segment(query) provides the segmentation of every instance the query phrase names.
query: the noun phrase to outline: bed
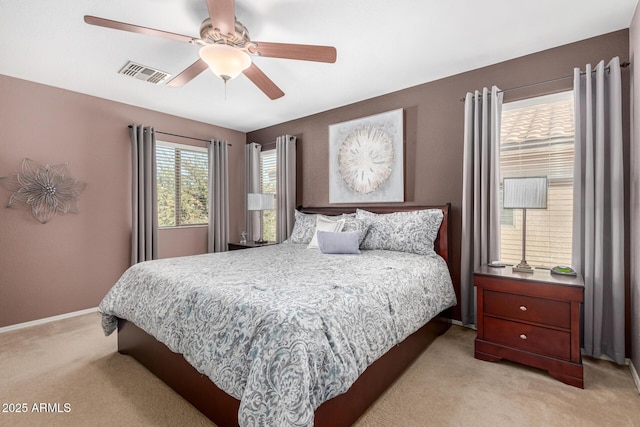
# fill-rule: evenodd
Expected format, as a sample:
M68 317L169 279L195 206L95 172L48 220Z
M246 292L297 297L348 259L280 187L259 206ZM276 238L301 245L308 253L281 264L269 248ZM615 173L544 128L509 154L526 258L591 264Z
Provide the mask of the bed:
M118 352L130 355L165 382L219 426L246 425L351 425L433 340L449 328L449 323L438 315L456 303L449 273L448 222L450 207L442 206L367 208L364 212L353 207L327 208L299 208L292 237L286 243L254 249L250 252L240 251L152 261L138 264L127 271L101 303L105 333L118 329ZM374 228L399 215L424 218L426 211L440 215L432 237L423 239L412 235L412 250L364 250L358 255L327 255L300 242L300 224L318 216L367 225L360 238L372 238ZM374 240L360 241L360 247L378 249L375 244L388 245L394 236L378 235L378 244ZM208 282L215 277L215 286Z

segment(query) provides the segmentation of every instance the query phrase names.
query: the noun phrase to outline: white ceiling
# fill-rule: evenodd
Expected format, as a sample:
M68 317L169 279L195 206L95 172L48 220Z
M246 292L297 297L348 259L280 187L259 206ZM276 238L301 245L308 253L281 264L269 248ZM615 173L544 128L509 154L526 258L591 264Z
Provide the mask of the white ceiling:
M338 55L337 63L331 64L258 57L253 60L286 94L276 101L270 100L243 75L227 83L226 100L223 82L207 70L182 88L158 86L116 74L125 63L130 60L176 75L198 58L198 48L190 44L88 25L83 22L83 15L92 15L196 37L202 20L208 16L205 0L0 0L0 74L37 82L246 132L291 120L549 48L629 27L638 0L538 0L534 1L484 0L236 0L236 16L248 29L252 40L336 46Z

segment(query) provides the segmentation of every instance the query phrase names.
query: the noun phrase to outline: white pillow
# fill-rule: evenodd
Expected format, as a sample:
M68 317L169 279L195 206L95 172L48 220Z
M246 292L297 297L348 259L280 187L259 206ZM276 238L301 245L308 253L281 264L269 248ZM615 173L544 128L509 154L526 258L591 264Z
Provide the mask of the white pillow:
M319 215L316 218L316 229L314 233L313 237L308 246L308 248L318 248L317 235L317 231L340 232L344 226L345 222L345 219L332 219Z

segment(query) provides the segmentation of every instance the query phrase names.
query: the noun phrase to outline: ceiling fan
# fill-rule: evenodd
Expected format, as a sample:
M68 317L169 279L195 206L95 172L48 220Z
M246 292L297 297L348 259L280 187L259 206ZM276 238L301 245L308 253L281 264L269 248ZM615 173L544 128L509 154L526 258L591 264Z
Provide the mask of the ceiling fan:
M235 0L207 0L209 15L201 24L199 38L102 18L88 15L84 15L84 21L88 24L125 31L161 37L185 42L200 46L199 59L168 82L167 86L180 87L192 80L207 68L226 82L242 73L272 100L282 97L285 93L251 61L251 56L256 56L334 63L337 55L336 48L329 46L325 46L279 43L252 41L245 26L235 19Z

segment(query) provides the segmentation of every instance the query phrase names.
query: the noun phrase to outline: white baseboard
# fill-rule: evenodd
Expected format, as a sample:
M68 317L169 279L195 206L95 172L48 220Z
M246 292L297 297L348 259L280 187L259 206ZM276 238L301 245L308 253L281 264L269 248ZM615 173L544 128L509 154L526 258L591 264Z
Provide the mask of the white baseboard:
M459 326L464 326L461 321L454 319L450 319L451 324Z
M55 321L78 316L99 311L97 307L87 309L78 311L55 316L50 317L27 322L17 324L4 327L0 327L0 333L3 333L25 328L38 325L49 323Z
M633 362L630 361L629 366L631 373L633 379L638 390L638 391L640 395L640 378L636 369L633 363Z
M466 327L473 330L477 330L477 328L475 324L465 325L459 320L453 319L449 319L451 324L463 327Z

